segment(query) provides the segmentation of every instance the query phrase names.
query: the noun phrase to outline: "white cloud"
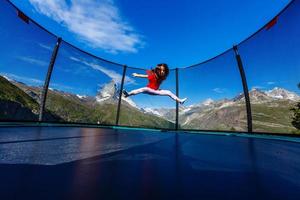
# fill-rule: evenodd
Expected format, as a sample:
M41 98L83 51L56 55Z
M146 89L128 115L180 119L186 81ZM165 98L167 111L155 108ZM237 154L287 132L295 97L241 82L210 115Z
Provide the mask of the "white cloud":
M52 51L54 47L52 48L49 46L42 43L38 43L39 46L47 50Z
M0 73L0 75L4 77L10 81L15 81L24 83L28 85L35 86L43 86L44 84L44 80L40 80L35 78L26 77L10 73ZM75 88L68 86L60 84L53 83L52 84L50 80L50 85L49 87L57 89L62 91L67 90L74 90Z
M138 48L143 46L142 36L136 33L134 29L125 21L121 17L118 9L114 4L113 0L99 0L97 1L87 0L30 0L29 1L39 13L43 14L64 25L68 30L76 35L81 41L85 42L90 46L94 48L100 48L112 53L121 52L137 52Z
M213 91L217 93L221 93L219 94L224 93L226 92L226 89L224 88L214 88Z
M276 83L274 82L270 81L266 83L269 85L274 85Z
M120 84L121 84L122 76L122 74L118 73L113 70L107 69L106 68L95 63L85 61L71 56L70 59L74 61L79 62L83 64L101 72L105 74L109 77L114 80L115 83ZM125 76L125 83L128 84L135 84L135 81L129 77L127 76Z
M47 62L37 59L30 57L22 56L18 56L17 59L24 61L33 65L44 66L45 66L49 65L50 59L49 62Z
M20 82L22 82L29 85L44 85L44 81L38 79L27 77L25 77L9 73L1 73L1 75L6 77L10 80L14 80Z

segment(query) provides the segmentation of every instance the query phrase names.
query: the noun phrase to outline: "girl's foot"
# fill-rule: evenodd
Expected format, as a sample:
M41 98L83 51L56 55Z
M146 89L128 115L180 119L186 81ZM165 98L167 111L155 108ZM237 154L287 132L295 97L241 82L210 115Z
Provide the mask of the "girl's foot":
M180 104L184 104L184 102L188 99L186 98L182 99L181 98Z
M123 93L125 98L129 96L128 92L125 90L123 90L122 93Z

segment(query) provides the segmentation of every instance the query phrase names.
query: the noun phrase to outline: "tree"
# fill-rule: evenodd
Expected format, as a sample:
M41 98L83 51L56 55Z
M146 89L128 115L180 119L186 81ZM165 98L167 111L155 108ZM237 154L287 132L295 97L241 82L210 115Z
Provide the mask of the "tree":
M293 126L299 130L300 130L300 102L299 102L295 105L296 106L291 109L294 113L293 112L292 122L291 122Z
M299 102L292 108L291 109L293 112L292 122L291 122L294 127L299 130L300 130L300 102ZM297 85L300 90L300 83L297 84L299 85Z

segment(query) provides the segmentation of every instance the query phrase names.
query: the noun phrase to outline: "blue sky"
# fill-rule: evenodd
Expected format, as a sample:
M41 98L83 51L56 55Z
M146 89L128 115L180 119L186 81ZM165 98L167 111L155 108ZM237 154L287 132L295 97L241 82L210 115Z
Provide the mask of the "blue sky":
M167 62L172 68L189 66L212 57L220 53L246 38L267 22L287 4L290 0L248 0L244 1L234 0L221 1L201 0L190 0L186 1L180 0L154 0L150 1L142 0L137 1L127 0L98 0L94 1L76 0L11 0L15 4L35 20L52 32L60 36L65 40L98 56L120 63L135 67L147 68L161 62Z
M234 0L222 1L196 0L182 1L176 0L154 1L110 0L89 1L79 0L12 0L12 2L29 16L50 31L61 37L66 41L86 51L105 59L135 67L148 68L160 62L167 62L171 68L177 67L181 68L204 61L225 51L246 38L265 24L289 2L288 0L242 1ZM300 18L295 9L300 7L295 6L294 10L280 18L275 26L269 30L264 30L259 34L242 45L240 49L249 82L249 88L271 89L276 86L281 87L297 92L296 84L299 80L300 61L295 59L299 50L299 36L300 30L296 26ZM28 25L17 18L14 10L4 2L0 4L1 13L10 16L0 22L1 48L2 55L0 63L1 74L14 79L33 85L42 85L44 80L52 50L55 43L55 38L40 30L33 24ZM82 95L95 95L101 86L112 80L119 83L121 78L122 68L93 58L78 51L64 43L61 47L51 81L50 87ZM188 105L200 102L208 98L216 99L231 98L243 91L233 52L229 51L226 55L204 65L184 71L180 69L180 95L189 97ZM163 107L175 106L173 102L166 97L156 97L144 95L132 97L140 106ZM126 77L125 87L130 90L147 84L147 80L130 77L132 72L141 71L130 69ZM175 83L173 71L166 82L162 85L163 89L169 89L175 92Z

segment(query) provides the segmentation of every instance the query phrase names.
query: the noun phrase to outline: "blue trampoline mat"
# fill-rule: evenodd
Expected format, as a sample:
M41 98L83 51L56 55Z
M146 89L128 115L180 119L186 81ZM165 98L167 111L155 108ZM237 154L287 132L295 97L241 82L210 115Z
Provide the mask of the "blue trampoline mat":
M69 127L1 127L0 132L0 199L296 199L300 199L300 143L287 140L250 137L235 137L218 134L194 134L140 130Z

